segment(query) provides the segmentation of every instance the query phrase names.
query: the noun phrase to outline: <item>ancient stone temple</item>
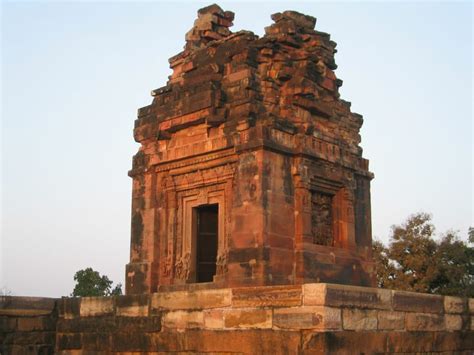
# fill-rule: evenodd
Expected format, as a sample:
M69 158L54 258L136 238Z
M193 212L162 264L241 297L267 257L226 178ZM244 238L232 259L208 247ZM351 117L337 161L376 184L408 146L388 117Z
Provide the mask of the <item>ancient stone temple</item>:
M212 5L198 11L198 17L187 34L184 50L168 60L173 71L166 85L152 91L153 100L150 105L139 109L133 136L141 145L133 160L133 167L129 174L133 179L131 250L130 262L126 268L126 293L133 294L192 288L301 284L311 282L326 282L368 286L374 286L374 270L371 258L371 227L370 182L373 177L362 154L360 130L363 121L361 116L350 111L350 103L340 99L338 90L343 82L335 76L335 44L328 34L314 30L316 18L291 11L271 15L274 23L265 28L265 35L261 38L248 31L231 32L233 13Z
M140 109L134 136L141 146L132 163L133 189L131 259L126 270L126 295L105 297L64 297L57 299L0 296L0 354L9 354L209 354L474 354L474 299L365 287L374 285L374 271L371 256L370 203L369 186L372 176L359 146L362 117L349 111L350 104L339 99L334 59L335 45L325 33L314 31L315 18L289 11L272 15L275 23L267 28L262 39L247 31L230 33L233 15L214 5L200 10L193 28L187 33L185 51L170 59L173 72L167 85L152 92L154 99L150 106Z

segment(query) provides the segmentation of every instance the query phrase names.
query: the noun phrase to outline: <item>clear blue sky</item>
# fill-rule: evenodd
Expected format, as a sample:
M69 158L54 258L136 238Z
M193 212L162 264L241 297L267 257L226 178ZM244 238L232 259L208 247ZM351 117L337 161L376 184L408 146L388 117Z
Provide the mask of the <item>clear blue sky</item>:
M167 59L179 52L184 44L184 34L192 27L197 9L211 2L2 2L2 165L1 258L0 285L19 295L63 296L72 292L74 271L90 266L118 282L123 282L129 251L131 180L127 175L133 155L138 148L131 135L137 108L151 103L150 90L164 85L170 72ZM337 61L339 68L336 73L344 82L341 92L343 98L353 103L352 110L363 115L362 146L376 177L372 184L373 235L388 241L391 225L401 223L409 214L419 211L431 212L438 232L455 229L465 238L469 225L473 225L472 35L473 5L469 2L292 2L288 1L250 2L220 1L221 6L236 13L233 30L248 29L260 35L271 22L270 14L290 8L317 17L317 29L330 33L338 45Z

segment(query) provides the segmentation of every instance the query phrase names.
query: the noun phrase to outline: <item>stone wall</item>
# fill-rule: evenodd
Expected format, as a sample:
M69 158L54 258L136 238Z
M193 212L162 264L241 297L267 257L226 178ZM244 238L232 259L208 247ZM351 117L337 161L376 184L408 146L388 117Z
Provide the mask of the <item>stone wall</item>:
M22 348L36 354L43 348L46 354L55 345L57 354L73 354L86 352L145 352L164 353L175 352L198 353L286 354L381 353L472 353L474 349L474 300L389 290L328 284L307 284L294 286L276 286L166 292L144 295L90 298L64 298L57 301L56 340L52 330L56 321L54 308L50 308L47 314L30 316L6 316L2 309L2 339L4 353L13 353Z
M52 354L55 348L55 336L57 317L56 306L57 300L50 298L26 297L16 297L2 296L0 299L0 354Z

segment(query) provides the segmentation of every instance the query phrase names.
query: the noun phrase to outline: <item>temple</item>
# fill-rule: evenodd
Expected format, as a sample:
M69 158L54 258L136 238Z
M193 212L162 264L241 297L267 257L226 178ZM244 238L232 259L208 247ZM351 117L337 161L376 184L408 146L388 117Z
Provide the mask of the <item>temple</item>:
M336 46L328 34L314 30L316 18L291 11L272 15L273 24L265 28L265 35L261 38L248 31L230 32L234 13L212 5L198 11L198 17L187 34L184 50L169 60L173 72L165 86L152 91L152 104L139 109L134 131L134 139L141 144L129 174L133 179L131 246L130 261L126 268L126 294L138 294L187 289L299 284L321 282L368 286L375 286L375 272L371 254L371 225L370 182L374 175L368 169L368 161L362 157L360 130L363 120L361 116L350 111L350 103L340 99L338 90L342 83L334 74Z

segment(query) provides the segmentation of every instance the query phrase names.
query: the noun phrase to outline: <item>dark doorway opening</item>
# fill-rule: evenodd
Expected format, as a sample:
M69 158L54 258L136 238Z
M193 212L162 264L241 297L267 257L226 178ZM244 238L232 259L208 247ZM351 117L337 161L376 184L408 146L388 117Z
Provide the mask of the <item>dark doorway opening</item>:
M196 257L196 282L212 282L213 278L216 273L216 266L218 243L218 204L197 207L197 212Z

